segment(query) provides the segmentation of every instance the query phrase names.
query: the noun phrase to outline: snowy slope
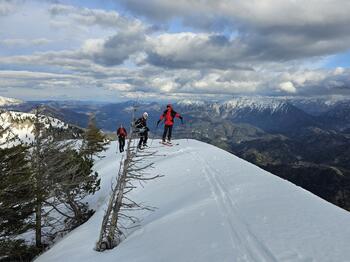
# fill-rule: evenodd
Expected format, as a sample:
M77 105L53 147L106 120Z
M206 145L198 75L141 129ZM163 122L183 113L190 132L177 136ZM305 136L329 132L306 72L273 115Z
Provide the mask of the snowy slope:
M5 129L9 128L9 131L5 132L1 138L0 136L0 143L5 142L5 137L18 137L22 141L26 143L32 142L34 138L34 132L33 134L34 126L34 120L35 116L34 114L19 112L9 111L5 111L7 112L0 113L0 126ZM51 123L52 127L57 128L67 129L69 127L65 123L57 119L49 117L43 115L39 115L39 121L44 124L45 128L49 128L49 122Z
M4 97L0 96L0 106L4 106L15 105L23 103L23 101L17 99Z
M152 145L158 149L158 155L155 159L155 171L166 175L148 184L135 192L133 198L159 208L155 212L139 214L143 219L140 227L128 233L128 237L116 249L99 253L93 250L98 234L110 188L110 182L116 174L119 156L116 152L116 146L114 142L106 153L106 157L98 161L96 167L102 179L102 189L88 201L98 210L90 220L72 232L36 260L37 262L70 261L108 261L129 262L136 261L161 262L198 261L202 262L247 261L350 261L350 214L304 190L218 148L193 140L179 140L180 145L172 147L161 147L155 140Z

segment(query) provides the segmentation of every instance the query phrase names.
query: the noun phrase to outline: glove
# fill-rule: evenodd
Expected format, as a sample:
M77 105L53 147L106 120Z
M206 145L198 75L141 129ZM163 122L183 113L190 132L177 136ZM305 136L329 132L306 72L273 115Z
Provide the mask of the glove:
M139 131L141 133L143 133L147 130L146 127L142 127L144 128L140 128Z
M158 126L161 121L162 120L158 120L157 123L156 127L157 126L158 128Z
M180 116L179 118L180 118L182 126L184 124L183 117Z

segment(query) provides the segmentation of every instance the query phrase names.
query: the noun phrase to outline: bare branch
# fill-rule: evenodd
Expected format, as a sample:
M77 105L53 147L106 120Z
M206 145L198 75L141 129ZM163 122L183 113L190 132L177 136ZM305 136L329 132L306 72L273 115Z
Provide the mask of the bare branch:
M147 158L157 156L157 152L141 152L137 149L135 140L133 136L134 126L132 123L130 130L130 134L126 151L125 157L121 160L116 184L111 186L112 188L112 193L109 202L102 224L98 241L96 244L96 250L101 251L115 247L122 241L122 237L126 237L123 231L139 226L135 223L140 221L138 218L124 213L139 210L154 211L155 208L138 203L130 198L128 194L137 187L134 183L138 183L143 187L144 182L161 177L161 175L152 175L145 171L154 168L154 163L146 161ZM130 220L134 225L124 225L124 220Z

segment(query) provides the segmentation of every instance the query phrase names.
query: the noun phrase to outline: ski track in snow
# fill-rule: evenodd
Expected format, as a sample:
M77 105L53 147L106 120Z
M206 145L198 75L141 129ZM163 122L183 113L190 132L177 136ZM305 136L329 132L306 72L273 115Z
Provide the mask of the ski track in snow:
M191 152L192 158L201 164L203 173L204 173L209 184L213 195L221 214L226 220L230 227L230 235L232 247L236 254L237 261L267 261L277 262L278 261L270 251L251 231L249 227L239 216L238 210L223 182L221 181L219 172L207 164L205 160L193 152ZM250 256L248 258L246 254ZM241 254L237 257L240 252Z
M94 167L101 177L101 189L93 196L89 197L88 202L97 211L90 220L70 233L36 260L40 262L67 261L97 262L95 261L160 262L168 261L175 262L230 262L234 261L245 262L350 262L350 253L348 247L350 231L348 213L255 166L212 146L192 140L179 140L180 146L170 147L154 145L149 147L151 151L158 151L151 161L155 163L155 171L166 176L149 184L143 189L137 190L132 194L137 200L145 201L158 209L152 213L138 213L140 220L140 227L127 232L127 238L115 249L99 253L93 250L110 191L110 182L114 180L122 154L115 153L118 145L114 142L106 153L106 157L97 161Z

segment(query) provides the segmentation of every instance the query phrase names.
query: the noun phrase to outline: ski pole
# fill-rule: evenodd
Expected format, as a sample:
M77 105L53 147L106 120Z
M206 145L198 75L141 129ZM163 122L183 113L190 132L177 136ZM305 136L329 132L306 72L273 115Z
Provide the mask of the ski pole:
M187 125L183 124L184 126L184 131L186 132L184 132L186 135L186 139L188 144L188 136L186 130L186 126Z
M151 147L153 142L155 135L156 137L158 126L157 124L155 131L155 132L152 136L151 142L150 145Z

